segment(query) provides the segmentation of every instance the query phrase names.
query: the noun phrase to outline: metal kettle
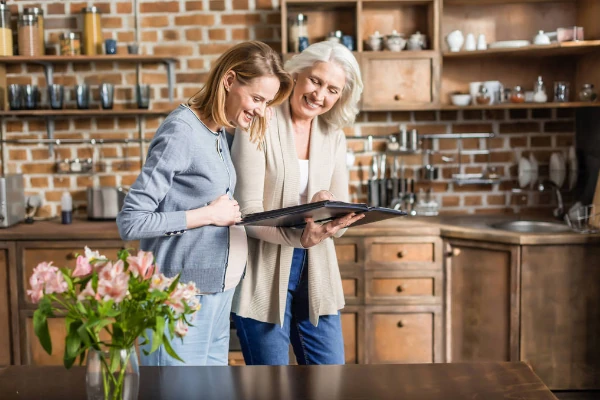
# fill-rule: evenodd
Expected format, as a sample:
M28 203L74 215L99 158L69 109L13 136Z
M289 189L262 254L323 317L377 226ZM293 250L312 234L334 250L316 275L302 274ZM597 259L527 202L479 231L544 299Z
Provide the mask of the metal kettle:
M126 194L126 191L121 187L87 187L87 209L88 219L93 220L107 220L116 219L118 213L122 208Z

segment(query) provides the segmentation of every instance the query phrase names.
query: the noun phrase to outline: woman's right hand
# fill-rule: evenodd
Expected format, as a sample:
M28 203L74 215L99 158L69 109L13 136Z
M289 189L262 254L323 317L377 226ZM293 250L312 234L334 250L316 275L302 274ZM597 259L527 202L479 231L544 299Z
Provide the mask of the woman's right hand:
M213 225L220 226L230 226L242 220L238 202L229 198L227 195L223 195L213 201L209 205L212 222Z
M312 218L306 218L306 225L301 237L301 244L304 248L308 248L320 243L324 240L336 234L340 230L348 227L359 220L364 218L365 214L359 214L351 213L322 225L315 223Z

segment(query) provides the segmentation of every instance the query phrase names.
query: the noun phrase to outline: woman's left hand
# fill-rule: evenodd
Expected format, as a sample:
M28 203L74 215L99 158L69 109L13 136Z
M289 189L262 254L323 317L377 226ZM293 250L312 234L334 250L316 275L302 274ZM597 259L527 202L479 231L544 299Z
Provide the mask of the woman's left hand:
M331 201L335 200L335 198L331 192L326 190L322 190L316 193L315 193L310 202L312 203L316 202L325 201Z
M312 218L305 218L306 224L301 239L301 243L304 248L308 248L320 243L324 240L336 234L340 230L348 227L359 220L364 218L364 214L351 213L322 225L315 223Z

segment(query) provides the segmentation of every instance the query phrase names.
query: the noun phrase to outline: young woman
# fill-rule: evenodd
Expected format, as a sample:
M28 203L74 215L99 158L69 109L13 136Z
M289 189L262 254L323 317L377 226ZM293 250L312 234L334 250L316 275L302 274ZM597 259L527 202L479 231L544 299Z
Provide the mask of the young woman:
M265 112L267 107L277 105L288 97L292 84L291 76L283 70L277 54L264 43L252 41L239 44L226 51L216 62L210 72L205 86L186 103L171 112L158 129L149 147L148 156L140 174L128 193L122 210L117 218L120 235L125 240L141 240L140 249L153 252L160 270L168 277L181 273L181 281L194 281L202 294L200 298L201 307L182 345L177 339L171 343L186 365L226 365L229 342L229 320L232 297L245 269L247 254L247 242L244 228L233 225L241 219L239 207L235 199L236 173L230 157L226 127L244 130L252 142L258 143L263 140L266 128ZM180 365L161 348L148 356L141 355L142 365Z

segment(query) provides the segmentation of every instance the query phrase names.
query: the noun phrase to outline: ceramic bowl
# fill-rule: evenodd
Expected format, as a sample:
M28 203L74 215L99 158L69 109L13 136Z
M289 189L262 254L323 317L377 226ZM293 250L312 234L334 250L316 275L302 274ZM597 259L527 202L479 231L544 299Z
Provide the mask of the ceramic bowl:
M458 106L467 106L470 104L471 100L471 95L469 94L455 94L451 95L451 101L453 105Z

